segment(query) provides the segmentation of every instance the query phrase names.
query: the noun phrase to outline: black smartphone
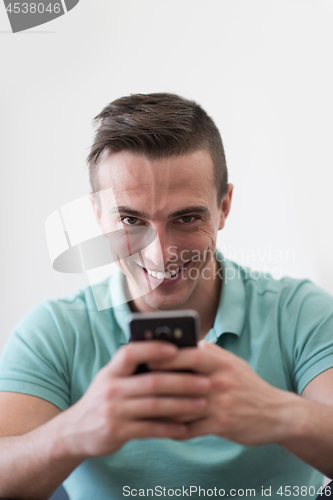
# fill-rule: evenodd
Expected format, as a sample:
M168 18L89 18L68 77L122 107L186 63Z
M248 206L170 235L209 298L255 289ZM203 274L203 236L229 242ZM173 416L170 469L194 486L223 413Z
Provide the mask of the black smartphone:
M184 310L182 311L170 311L151 313L134 313L129 316L130 336L130 341L162 340L172 342L180 348L189 347L196 347L200 333L200 329L199 316L197 312L193 310ZM145 365L140 365L136 373L144 373L150 370Z

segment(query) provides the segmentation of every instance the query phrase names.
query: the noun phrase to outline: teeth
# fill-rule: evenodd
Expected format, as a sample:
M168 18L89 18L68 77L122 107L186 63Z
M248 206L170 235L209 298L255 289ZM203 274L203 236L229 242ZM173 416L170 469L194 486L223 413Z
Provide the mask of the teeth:
M165 279L171 278L171 277L176 275L184 266L187 262L182 265L182 266L172 270L171 271L161 272L152 271L148 269L146 269L148 274L158 279Z
M171 271L161 272L152 271L148 269L147 270L148 275L150 275L157 278L158 279L168 279L175 275L179 272L179 267L176 269Z

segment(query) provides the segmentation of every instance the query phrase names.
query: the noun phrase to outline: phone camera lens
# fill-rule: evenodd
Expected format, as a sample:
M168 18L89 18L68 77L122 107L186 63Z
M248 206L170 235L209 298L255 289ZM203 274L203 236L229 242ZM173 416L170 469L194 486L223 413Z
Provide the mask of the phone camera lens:
M145 330L144 333L144 338L147 340L149 340L153 338L153 331L148 329L149 330Z
M166 326L160 326L162 327L158 327L155 329L155 333L158 338L162 340L166 340L170 339L172 332L170 328Z
M174 333L174 337L177 339L181 338L183 336L183 332L181 328L175 328Z

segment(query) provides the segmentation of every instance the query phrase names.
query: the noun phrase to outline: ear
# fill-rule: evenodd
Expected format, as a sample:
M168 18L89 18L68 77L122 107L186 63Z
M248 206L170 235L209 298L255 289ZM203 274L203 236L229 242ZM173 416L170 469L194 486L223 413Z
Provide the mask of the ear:
M220 216L219 230L220 230L224 227L226 218L228 216L230 209L231 205L231 201L234 187L232 184L228 184L228 189L226 194L222 199L221 203Z

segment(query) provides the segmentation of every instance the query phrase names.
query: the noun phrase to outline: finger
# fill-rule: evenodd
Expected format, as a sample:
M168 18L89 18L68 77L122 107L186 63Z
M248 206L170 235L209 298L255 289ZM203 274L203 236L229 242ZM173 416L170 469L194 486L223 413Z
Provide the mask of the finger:
M198 348L202 350L209 351L218 355L220 355L222 351L223 352L225 357L227 358L231 357L235 357L235 355L229 351L226 350L221 347L217 344L211 343L204 340L201 340L198 344Z
M182 439L186 439L187 433L187 427L185 424L164 420L155 420L150 420L134 421L127 424L124 430L124 436L119 436L127 441L133 439L156 438Z
M160 398L152 397L150 398L144 398L130 399L123 401L121 407L118 411L118 417L122 417L126 419L153 418L157 418L172 419L176 417L192 415L203 411L208 405L207 399L203 398Z
M192 374L151 372L151 373L144 374L127 377L119 380L118 385L118 390L122 395L124 397L143 396L150 395L180 396L182 395L193 396L206 394L210 388L210 380L206 377Z
M230 364L229 357L225 355L226 351L219 347L213 350L203 345L199 344L198 348L181 348L172 359L163 362L155 363L157 362L152 362L148 365L151 370L189 370L208 375L221 368L225 363Z
M215 434L218 435L218 432L216 428L216 430L212 427L212 423L206 418L201 418L203 419L191 420L193 421L188 421L187 426L187 430L186 439L191 439L196 437L203 436L211 434Z
M158 341L154 341L152 342L132 342L120 348L110 362L106 365L105 370L113 375L126 376L133 374L139 364L155 361L156 362L161 362L170 359L177 353L178 349L176 346L168 342Z
M188 423L200 420L207 417L207 409L206 409L201 412L184 415L178 417L174 417L172 420L176 422L183 423Z

